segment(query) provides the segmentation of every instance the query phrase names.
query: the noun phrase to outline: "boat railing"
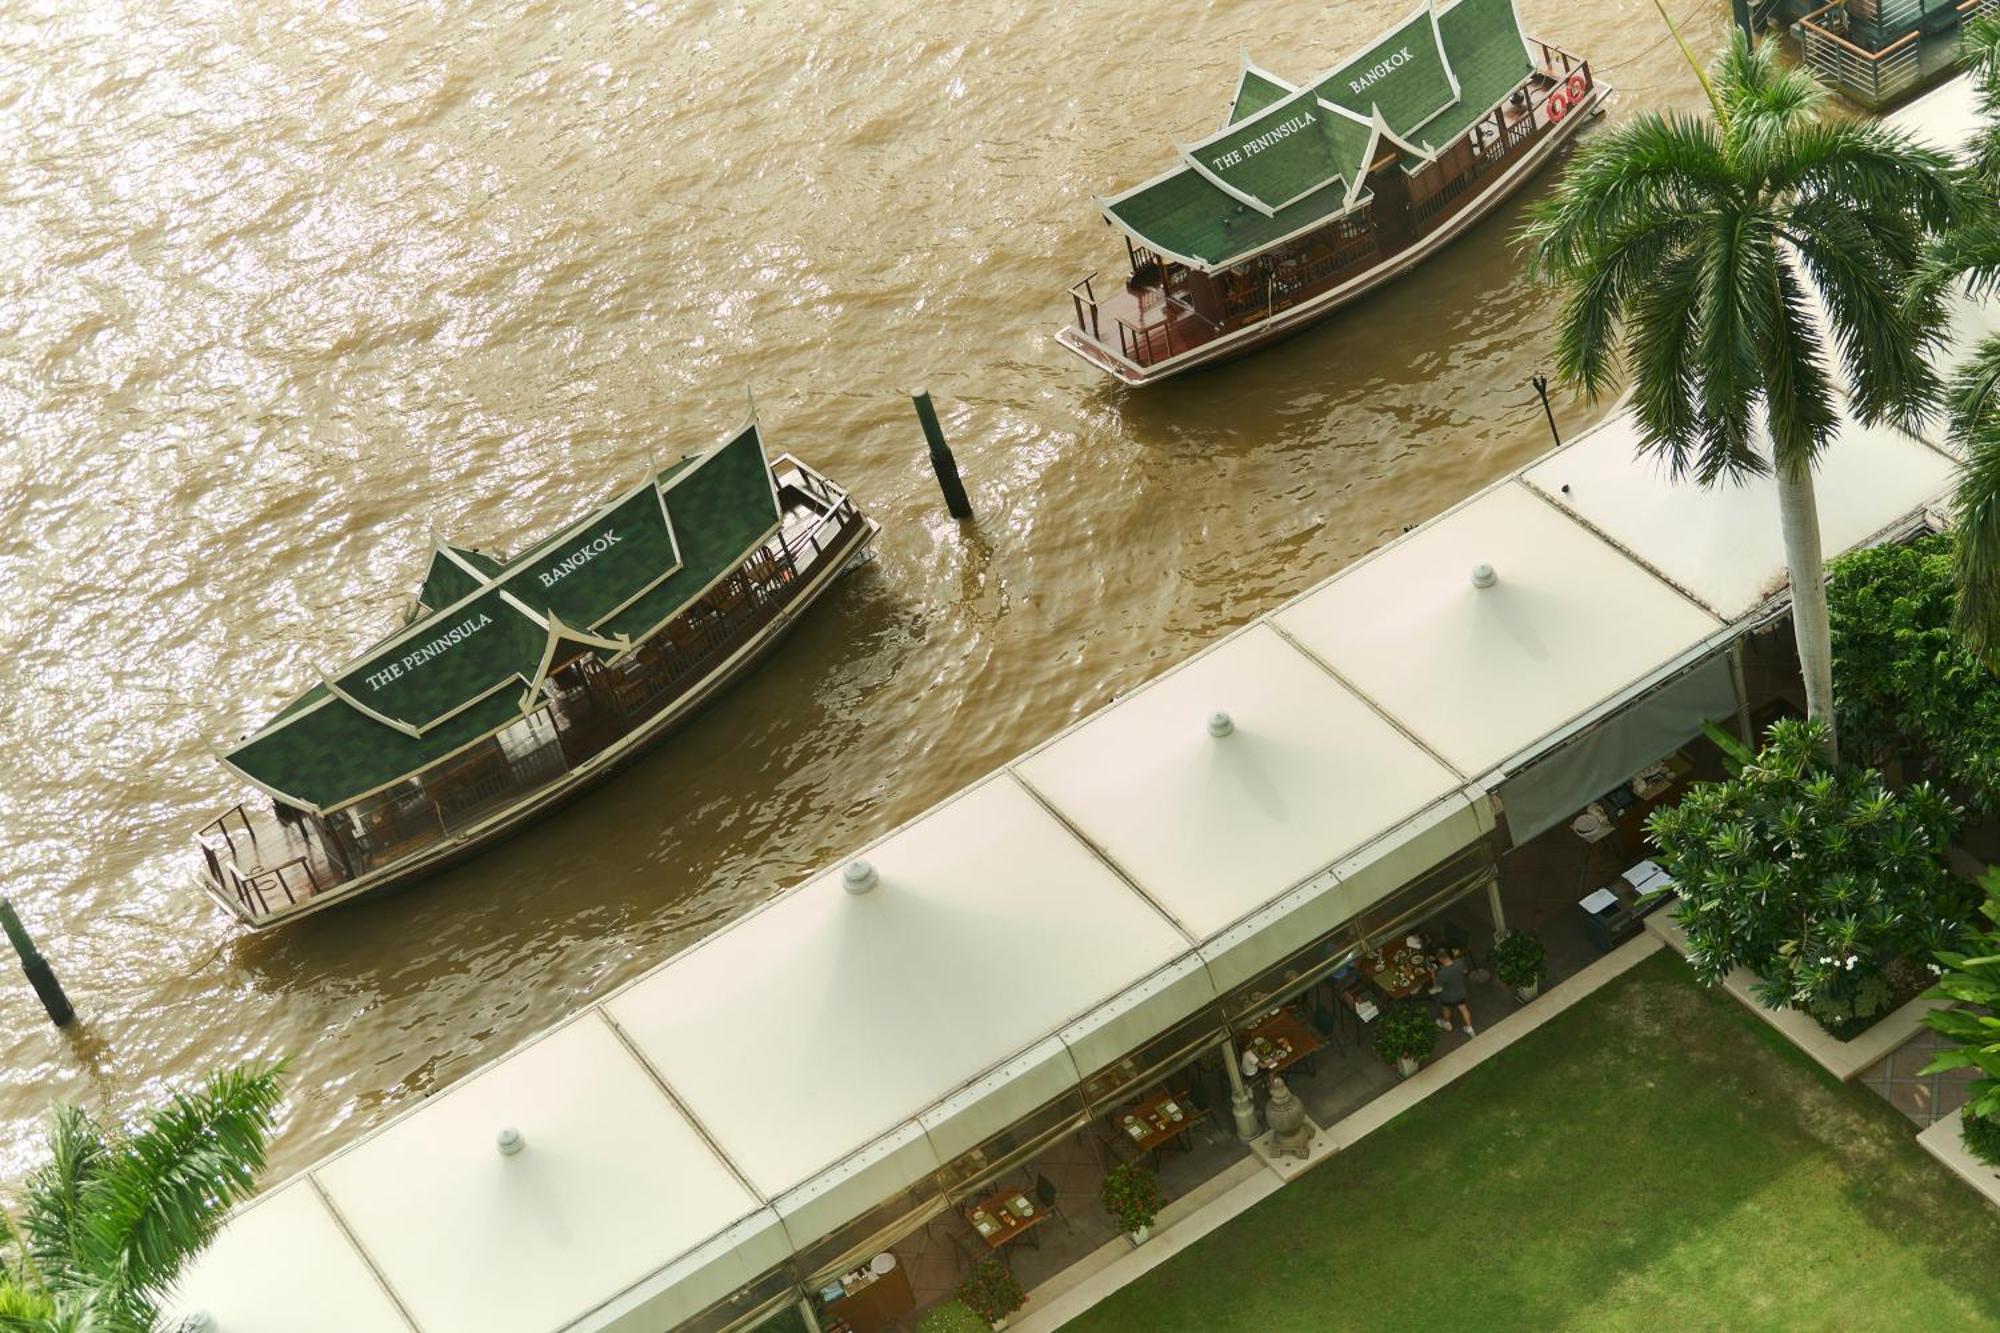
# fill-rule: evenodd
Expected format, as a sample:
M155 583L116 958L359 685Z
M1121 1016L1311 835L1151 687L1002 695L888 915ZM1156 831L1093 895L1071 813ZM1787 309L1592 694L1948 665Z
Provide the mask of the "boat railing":
M1447 153L1462 145L1470 148L1468 165L1412 206L1411 217L1421 231L1457 205L1480 180L1493 174L1528 145L1540 139L1596 86L1589 63L1549 44L1538 42L1544 54L1544 66L1519 83L1491 114L1474 123Z
M1094 270L1078 282L1071 285L1068 291L1072 298L1079 330L1087 332L1093 340L1102 341L1099 307L1093 284L1098 272Z
M246 839L254 856L258 854L258 843L254 827L242 803L238 803L197 831L197 838L207 845L211 835L222 837L232 859L241 859L235 847L235 836L241 836ZM232 836L229 826L233 815L239 832Z

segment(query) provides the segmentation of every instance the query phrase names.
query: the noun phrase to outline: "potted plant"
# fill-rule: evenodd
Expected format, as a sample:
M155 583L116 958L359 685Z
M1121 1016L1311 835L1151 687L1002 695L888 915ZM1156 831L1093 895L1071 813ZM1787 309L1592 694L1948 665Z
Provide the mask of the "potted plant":
M1165 1201L1164 1193L1156 1176L1137 1163L1121 1163L1112 1167L1100 1185L1099 1200L1116 1225L1125 1232L1133 1245L1142 1244Z
M1501 983L1512 988L1524 1003L1536 997L1548 971L1546 950L1537 936L1531 931L1515 930L1498 939L1491 952L1494 971Z
M957 1295L963 1306L996 1330L1006 1327L1007 1317L1026 1303L1026 1295L1019 1283L1002 1262L989 1257L975 1264L958 1288Z
M1374 1049L1386 1063L1394 1064L1405 1078L1415 1074L1423 1060L1433 1052L1440 1032L1426 1007L1414 1003L1390 1007L1375 1020Z
M992 1327L961 1300L954 1299L928 1310L917 1322L916 1333L985 1333Z

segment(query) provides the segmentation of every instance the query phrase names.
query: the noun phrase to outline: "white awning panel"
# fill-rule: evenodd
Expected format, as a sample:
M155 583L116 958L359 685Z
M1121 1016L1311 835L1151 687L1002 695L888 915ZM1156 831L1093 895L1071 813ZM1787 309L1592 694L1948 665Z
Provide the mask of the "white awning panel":
M1690 481L1673 482L1660 462L1639 455L1637 423L1624 411L1528 468L1523 479L1547 499L1577 515L1726 620L1739 618L1785 592L1787 581L1775 481L1767 475L1704 489ZM1954 467L1943 455L1890 426L1865 427L1849 418L1823 456L1815 477L1824 555L1830 560L1909 515L1952 485Z
M1271 618L1467 776L1481 776L1721 628L1717 620L1515 481L1491 489L1372 555ZM1475 587L1472 575L1480 564L1490 565L1496 578L1490 587Z
M1060 1035L1082 1077L1089 1078L1217 998L1208 970L1198 955L1189 953L1132 985L1063 1029Z
M1187 950L1189 942L1011 777L1001 774L979 784L863 853L879 880L869 893L847 893L840 868L820 875L686 952L662 970L613 998L605 1006L755 1186L775 1198L897 1125Z
M947 1163L1064 1094L1076 1090L1081 1080L1069 1050L1058 1037L1051 1036L1021 1055L995 1068L925 1112L919 1119L941 1164Z
M220 1333L409 1333L410 1327L324 1204L309 1179L299 1178L261 1197L236 1215L185 1273L166 1309L168 1327L199 1311L209 1314Z
M1014 766L1016 772L1141 885L1196 939L1209 938L1458 787L1461 779L1270 626L1259 623L1126 696ZM1219 711L1230 717L1228 735L1212 736L1209 721Z
M1914 135L1937 148L1959 153L1982 127L1976 87L1972 78L1960 76L1882 118L1888 125Z
M767 1208L736 1224L569 1327L564 1333L649 1333L674 1328L789 1260L793 1253L789 1237L775 1212Z
M1489 802L1458 792L1401 824L1336 867L1324 871L1201 946L1216 990L1225 993L1345 922L1447 858L1480 840L1492 825Z
M756 1211L757 1204L594 1009L441 1094L318 1169L321 1185L424 1333L541 1333L574 1320ZM526 1143L511 1157L497 1150L496 1135L511 1126Z

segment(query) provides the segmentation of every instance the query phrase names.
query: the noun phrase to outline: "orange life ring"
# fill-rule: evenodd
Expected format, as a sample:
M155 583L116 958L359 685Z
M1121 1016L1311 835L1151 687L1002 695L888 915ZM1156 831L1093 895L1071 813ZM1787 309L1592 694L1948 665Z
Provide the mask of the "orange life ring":
M1560 121L1568 109L1569 103L1564 91L1559 88L1549 96L1545 103L1548 124L1554 124Z
M1570 77L1567 87L1568 100L1572 105L1579 104L1585 99L1588 87L1584 77L1580 71Z

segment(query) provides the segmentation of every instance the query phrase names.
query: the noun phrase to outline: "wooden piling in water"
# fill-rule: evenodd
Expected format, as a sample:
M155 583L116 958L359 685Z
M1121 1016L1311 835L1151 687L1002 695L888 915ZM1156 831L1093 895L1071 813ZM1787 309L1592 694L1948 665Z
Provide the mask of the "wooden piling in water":
M929 447L930 459L950 514L956 519L967 519L973 516L972 507L959 475L953 455L946 441L927 389L913 390L911 395Z
M65 1026L74 1019L74 1011L51 967L39 952L8 899L0 895L0 925L21 962L23 971L28 978L50 1019L58 1027Z

